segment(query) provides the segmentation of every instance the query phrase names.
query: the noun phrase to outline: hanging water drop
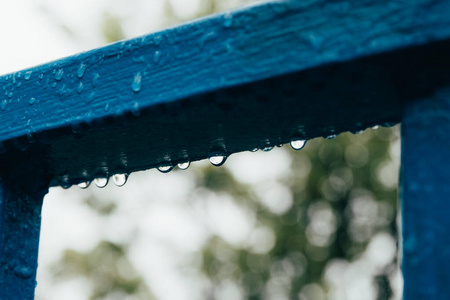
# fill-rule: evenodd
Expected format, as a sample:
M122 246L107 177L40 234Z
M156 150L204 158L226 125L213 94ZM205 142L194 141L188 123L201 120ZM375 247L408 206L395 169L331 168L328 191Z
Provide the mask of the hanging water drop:
M32 72L33 71L27 71L26 73L25 71L24 78L25 80L29 80L31 78Z
M335 134L333 134L328 136L327 135L326 139L332 139L336 138L337 135Z
M220 166L224 164L227 158L227 156L219 154L212 154L214 155L210 155L209 158L210 163L215 166Z
M109 179L107 178L96 178L94 181L95 185L100 188L104 188L108 183Z
M188 169L189 165L190 167L190 162L188 161L181 163L178 164L178 168L182 170L184 170Z
M133 91L137 93L138 92L141 90L141 84L142 76L140 72L139 72L135 74L133 79L132 86L131 86Z
M128 175L126 174L116 174L114 175L113 176L113 182L117 185L115 186L121 187L125 185L127 181L128 177Z
M89 181L85 182L82 182L78 184L78 187L82 189L84 189L88 188L91 182Z
M271 146L267 146L262 149L262 150L266 152L270 151L275 147Z
M63 69L59 69L55 74L55 78L58 82L59 81L62 79L64 73Z
M174 167L171 165L160 165L162 166L158 166L157 168L160 172L165 173L167 173L171 171Z
M301 150L305 145L306 144L306 140L300 139L292 139L290 143L291 147L295 150Z
M253 148L253 149L249 151L253 152L257 152L258 150L258 148Z
M77 77L81 79L84 75L85 72L87 68L87 65L82 63L79 67L77 71Z
M62 183L61 182L61 187L64 189L69 189L71 186L70 181L69 183L69 178L68 177L64 177Z

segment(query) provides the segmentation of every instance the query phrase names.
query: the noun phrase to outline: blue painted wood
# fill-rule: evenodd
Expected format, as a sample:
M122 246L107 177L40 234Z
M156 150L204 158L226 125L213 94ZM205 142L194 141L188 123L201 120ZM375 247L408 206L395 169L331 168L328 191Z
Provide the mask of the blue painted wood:
M0 113L3 125L0 129L0 141L5 154L0 157L0 164L9 164L21 158L21 150L45 149L41 158L48 162L53 185L65 185L118 172L129 172L180 161L204 159L211 151L220 151L227 154L289 141L291 137L310 138L351 130L360 130L376 124L395 123L401 121L404 81L389 77L391 73L404 76L386 55L395 50L401 59L403 50L447 40L450 35L449 1L437 0L393 1L388 4L378 1L316 1L275 1L203 19L161 32L118 43L34 68L1 77L0 82L5 95L0 98ZM415 53L408 63L414 74L417 64L424 58ZM414 84L410 90L418 91Z
M35 178L30 178L26 174L18 178L11 178L15 176L3 176L0 180L0 299L16 300L34 299L34 292L36 284L36 278L42 201L44 196L48 189L48 182L40 182ZM41 172L32 172L33 176Z
M450 207L449 201L450 197L450 162L449 158L450 150L450 89L436 91L434 97L424 100L411 103L406 108L402 126L402 208L403 230L403 256L404 300L432 299L441 300L450 299L450 236L448 232L450 221L448 214Z

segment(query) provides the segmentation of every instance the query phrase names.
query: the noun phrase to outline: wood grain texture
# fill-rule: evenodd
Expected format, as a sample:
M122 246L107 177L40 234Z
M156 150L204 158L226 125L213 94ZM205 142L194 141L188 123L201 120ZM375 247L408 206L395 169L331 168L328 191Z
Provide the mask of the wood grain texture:
M449 261L450 247L450 236L448 232L450 225L449 211L450 187L449 181L450 175L449 161L450 145L450 88L439 90L430 98L408 103L402 125L402 190L403 258L404 300L433 299L442 300L450 298L450 265Z
M33 300L36 283L36 275L38 260L38 253L40 232L41 210L43 199L48 190L48 181L42 180L39 176L42 172L39 170L27 168L26 166L20 166L23 172L20 178L13 176L9 178L0 178L0 299L23 300Z
M53 185L65 185L122 172L129 172L187 160L193 161L205 158L212 152L222 152L228 155L240 151L288 142L293 136L306 139L352 130L357 131L377 124L390 125L401 121L403 103L450 83L446 70L427 64L445 57L450 33L450 2L441 0L392 1L314 1L274 1L206 18L161 32L114 44L37 67L1 77L0 84L4 92L0 100L0 166L4 173L13 170L17 161L27 159L44 167Z

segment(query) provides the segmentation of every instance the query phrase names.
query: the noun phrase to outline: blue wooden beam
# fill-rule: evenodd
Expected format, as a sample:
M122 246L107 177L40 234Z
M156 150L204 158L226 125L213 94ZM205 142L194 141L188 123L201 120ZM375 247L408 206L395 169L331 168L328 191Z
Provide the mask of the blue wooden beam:
M22 164L17 165L18 170L6 173L3 169L0 176L0 299L16 300L34 299L34 292L36 284L36 276L38 257L41 214L42 201L44 196L47 192L49 183L42 175L41 165L38 163L33 166Z
M450 299L450 236L448 230L450 226L450 219L448 213L450 209L450 157L450 88L437 91L434 96L427 99L411 103L407 105L402 125L402 208L403 230L403 258L404 300L432 299L441 300Z
M449 0L422 0L385 3L377 1L317 1L275 1L203 19L161 32L118 43L30 69L0 77L3 94L0 100L0 140L4 154L0 158L0 164L12 164L21 158L22 151L42 151L53 185L67 185L118 172L129 172L182 161L203 159L213 152L230 153L287 142L294 136L307 139L350 130L360 130L376 124L392 124L400 121L404 94L413 99L419 88L421 61L426 60L417 47L427 47L429 53L440 49L450 35ZM416 82L407 82L401 78L415 75ZM403 63L412 74L402 71Z

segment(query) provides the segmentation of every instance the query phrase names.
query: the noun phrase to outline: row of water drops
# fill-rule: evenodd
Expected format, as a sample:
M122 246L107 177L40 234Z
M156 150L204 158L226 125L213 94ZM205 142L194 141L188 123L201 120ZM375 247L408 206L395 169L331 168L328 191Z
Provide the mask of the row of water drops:
M209 160L211 164L218 167L224 164L227 158L227 156L220 153L213 153L209 156ZM124 186L128 178L128 174L116 174L111 177L113 182L116 186L120 187ZM306 140L298 139L293 139L290 143L291 147L295 150L299 150L303 148L306 144ZM106 186L111 179L104 177L94 179L94 183L97 187L102 188ZM174 169L175 166L167 164L169 165L162 165L157 167L158 170L163 173L167 173ZM182 170L187 170L191 162L187 161L177 164L178 168ZM90 186L91 182L83 182L77 185L84 190ZM275 147L266 147L261 150L268 152ZM254 148L256 149L250 150L255 153L259 148Z

